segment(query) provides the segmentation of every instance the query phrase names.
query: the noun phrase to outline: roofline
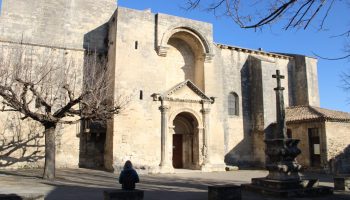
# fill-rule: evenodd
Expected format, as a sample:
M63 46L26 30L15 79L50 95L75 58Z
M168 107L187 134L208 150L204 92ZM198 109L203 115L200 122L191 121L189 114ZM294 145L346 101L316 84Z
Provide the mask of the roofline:
M152 12L154 11L150 8L142 9L138 9L132 8L121 6L118 5L117 8L118 9L128 10L135 11L142 13L142 12L147 13L149 13L155 16L158 15L164 15L166 16L178 18L190 21L199 22L205 24L209 26L213 26L213 24L209 22L199 20L188 18L181 16L170 14L159 12Z
M288 53L278 52L272 52L275 53L280 54L293 57L296 56L302 56L313 59L318 60L318 58L314 56L310 56L301 54Z
M235 46L223 44L215 43L213 44L222 49L228 49L232 50L241 51L247 53L252 53L258 55L263 55L272 57L277 58L287 59L290 60L294 59L293 57L288 55L275 53L262 51L258 50L257 50L246 48Z
M287 119L286 123L287 125L290 124L304 123L317 122L337 122L346 123L350 123L350 119L340 119L328 118L324 118L320 117L320 118L307 119L299 120L288 121ZM272 123L274 124L277 122Z
M324 110L329 110L331 109L322 108L309 105L299 105L295 106L291 106L286 108L287 109L292 109L296 108L307 107L313 112L317 115L319 115L319 117L306 119L290 120L286 120L286 123L289 124L293 123L312 122L337 122L350 123L350 119L342 119L331 117L329 117L318 111L314 108L326 109ZM332 111L344 113L343 111L331 110Z

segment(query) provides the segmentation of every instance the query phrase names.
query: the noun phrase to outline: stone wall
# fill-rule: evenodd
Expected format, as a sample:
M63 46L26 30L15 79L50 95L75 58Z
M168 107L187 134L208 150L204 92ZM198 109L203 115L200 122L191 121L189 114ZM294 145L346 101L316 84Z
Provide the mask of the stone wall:
M75 49L82 49L84 44L84 36L91 31L95 30L108 21L116 8L115 0L103 0L99 1L89 0L59 0L55 1L45 0L30 1L26 0L2 0L2 11L0 17L0 41L23 42L27 43L44 45ZM89 44L84 45L89 47Z
M310 168L310 155L309 142L308 129L311 128L317 128L319 132L320 140L321 163L321 169L323 169L327 170L328 166L327 159L327 147L326 132L328 136L328 130L325 129L325 125L324 122L310 122L308 123L307 122L303 123L287 124L287 128L291 130L292 136L292 138L299 139L300 141L298 147L301 151L301 154L297 157L297 161L305 168Z
M73 59L77 63L82 63L84 56L84 49L96 50L105 54L106 49L108 28L105 24L113 13L116 8L116 0L97 1L89 0L61 0L55 1L41 0L37 1L17 0L3 0L0 17L0 42L3 47L19 44L24 44L25 48L35 48L42 52L58 51ZM30 142L28 147L19 145L19 147L11 146L11 148L18 148L9 155L2 154L2 163L0 167L9 167L42 166L43 162L42 158L43 152L43 140L42 129L38 128L34 130L36 135L27 134L27 130L20 134ZM77 167L79 162L79 144L80 124L68 126L59 126L57 129L57 148L56 163L57 167ZM4 128L4 145L8 145L13 134L17 134L7 128ZM32 126L28 124L32 121L28 120L20 123L30 132ZM0 113L2 121L15 116L7 113ZM40 147L30 146L33 141L33 137ZM83 72L82 66L80 66L78 74L82 76ZM5 122L2 122L2 129L7 126ZM25 147L26 155L21 154ZM82 87L82 81L77 87ZM28 157L27 155L32 155L33 159ZM5 163L15 163L10 165Z
M9 112L0 112L1 145L4 149L0 152L0 168L43 167L44 145L43 126L29 118L22 120L19 118L23 117L19 113ZM36 78L44 75L40 70L40 66L47 67L52 67L57 73L55 77L63 71L70 72L65 78L71 83L76 86L74 90L78 95L81 88L83 79L82 76L82 64L81 59L84 55L84 51L67 50L27 45L20 45L4 42L0 44L0 57L4 55L5 60L10 59L6 53L16 54L25 57L21 63L21 66L28 71L27 76L31 75ZM56 167L78 167L80 123L75 125L58 125L56 129ZM63 78L51 80L50 84L43 86L46 90L59 90L59 83ZM35 110L34 105L35 100L29 105L32 110ZM73 63L68 70L66 61ZM74 80L70 79L69 75L74 75ZM58 107L52 107L53 112ZM45 66L46 63L50 63L50 66ZM62 67L62 70L55 68ZM35 64L30 64L32 62Z
M292 55L295 61L295 65L290 68L291 88L291 98L290 100L291 106L303 105L320 106L320 103L318 87L317 61L317 59L304 56L300 55Z
M327 160L329 163L330 170L335 173L345 173L350 174L350 139L349 135L350 129L350 123L338 122L326 122L327 144Z
M0 136L0 168L11 168L15 169L20 168L32 168L43 167L45 154L44 145L45 143L42 125L30 119L25 120L21 120L18 113L0 113L0 127L1 131ZM56 130L56 167L61 168L66 168L68 167L73 168L78 167L79 153L79 133L80 129L79 125L63 126L58 126Z
M109 137L113 137L113 147L111 168L117 170L122 166L126 160L131 160L136 168L142 168L155 167L159 165L160 161L160 119L159 102L153 101L152 94L164 92L165 82L163 76L165 67L158 64L158 56L156 51L155 38L155 15L146 11L136 11L129 9L119 7L117 11L112 18L110 29L110 44L109 54L115 58L111 61L115 63L115 87L114 95L116 100L120 96L127 95L131 95L131 101L124 112L114 118L112 132L108 131ZM139 93L142 89L143 95L143 99L139 99ZM135 46L136 41L138 45L137 50Z
M283 79L281 84L285 88L284 93L284 102L285 106L289 106L288 70L288 66L291 61L287 59L276 59L258 56L251 56L249 62L249 70L251 86L250 94L252 127L253 139L253 150L254 160L262 165L265 163L265 145L263 139L271 137L272 133L271 123L276 122L276 95L274 89L277 85L276 79L272 78L272 75L275 74L277 69L280 70L282 75L285 75L285 79Z

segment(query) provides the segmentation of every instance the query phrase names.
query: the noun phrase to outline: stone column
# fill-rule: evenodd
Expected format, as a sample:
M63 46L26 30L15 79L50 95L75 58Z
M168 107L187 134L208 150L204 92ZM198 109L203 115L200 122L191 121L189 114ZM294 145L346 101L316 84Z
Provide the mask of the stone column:
M204 128L202 127L198 127L197 130L197 142L196 140L197 146L196 151L196 155L198 159L197 161L197 165L198 169L200 169L203 162L203 148L204 144L203 142Z
M203 128L204 126L203 133L203 147L202 151L203 159L202 167L202 171L210 171L210 156L209 139L209 132L210 128L209 123L209 118L210 108L204 108L203 106L203 109L201 111L203 115Z
M168 141L168 123L167 114L169 107L165 105L161 105L159 108L159 109L161 112L161 154L160 169L162 173L170 172L172 171L172 167L170 161L169 163L170 158L169 160Z
M165 159L166 159L166 163L168 163L168 165L172 167L172 163L173 149L173 136L175 133L175 125L174 127L171 123L171 125L169 125L168 130L167 137L168 135L166 143L167 146L166 149L166 154L167 152Z

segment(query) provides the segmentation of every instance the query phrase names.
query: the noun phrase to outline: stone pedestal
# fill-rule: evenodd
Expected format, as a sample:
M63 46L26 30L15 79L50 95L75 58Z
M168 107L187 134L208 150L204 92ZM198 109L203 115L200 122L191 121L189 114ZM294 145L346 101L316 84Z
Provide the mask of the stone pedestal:
M31 193L33 194L0 194L0 200L44 200L44 197L46 197L42 194L35 194Z
M208 200L241 200L241 187L236 185L219 185L215 186L208 186Z
M242 189L261 193L262 194L270 195L280 197L310 197L328 195L334 193L331 187L322 187L318 185L318 179L304 179L300 177L299 172L301 167L294 158L302 152L296 147L300 140L285 138L281 139L265 140L267 146L266 153L269 159L266 167L269 171L268 176L263 178L253 178L251 184L246 184L242 185Z
M143 200L144 195L144 191L140 190L124 190L118 189L120 190L105 190L104 193L104 200Z
M292 189L292 188L283 189L279 189L278 187L284 188L287 185L291 186L291 183L280 182L278 181L274 183L268 182L270 181L263 178L262 178L263 185L269 185L269 187L265 187L260 185L252 184L243 184L242 186L242 190L246 190L260 193L260 194L278 197L288 198L289 197L319 197L333 194L333 189L330 187L321 186L309 187L302 188L302 187ZM303 181L308 182L311 180L303 180L299 183L294 183L297 185L303 185ZM275 188L273 187L277 186L277 188ZM312 179L311 182L313 181Z
M335 190L346 191L350 191L350 175L346 175L348 176L340 176L334 177L334 188Z
M302 166L298 164L295 159L301 152L297 146L300 141L301 140L285 138L275 139L265 140L266 146L266 153L268 157L266 168L269 172L268 176L265 178L275 180L280 180L284 181L285 180L296 181L300 180L299 172Z
M260 193L261 194L269 195L279 197L314 197L328 195L332 194L333 192L332 188L328 187L320 186L318 184L318 179L302 179L298 181L289 181L273 180L265 178L252 178L252 184L242 184L242 190L246 190Z

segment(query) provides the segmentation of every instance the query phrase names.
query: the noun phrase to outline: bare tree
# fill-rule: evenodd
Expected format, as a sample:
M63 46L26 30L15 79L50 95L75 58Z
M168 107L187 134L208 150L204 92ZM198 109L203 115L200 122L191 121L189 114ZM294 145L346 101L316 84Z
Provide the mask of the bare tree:
M239 0L213 0L209 2L204 0L186 0L187 4L186 8L189 9L203 8L207 11L212 12L218 16L226 16L232 18L232 20L242 28L249 29L260 29L265 26L280 22L285 30L294 28L299 29L301 28L306 29L312 24L316 24L316 26L320 31L324 28L327 18L336 4L344 4L344 6L349 6L350 1L346 0L274 0L270 1L262 0L247 0L243 1ZM324 58L327 59L342 59L350 57L349 49L349 45L345 44L345 55L338 58ZM344 27L344 32L337 36L340 37L350 38L350 27Z
M52 49L9 44L0 46L0 100L2 105L0 111L7 112L17 112L21 114L21 119L25 119L29 118L38 122L44 127L45 143L45 163L43 179L53 179L55 176L55 131L58 124L72 124L80 122L81 119L98 120L106 120L112 118L114 114L118 114L126 105L130 99L127 95L117 101L113 99L113 80L106 61L103 56L98 55L95 53L86 53L85 58L83 62L76 59L74 55L63 50Z

